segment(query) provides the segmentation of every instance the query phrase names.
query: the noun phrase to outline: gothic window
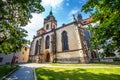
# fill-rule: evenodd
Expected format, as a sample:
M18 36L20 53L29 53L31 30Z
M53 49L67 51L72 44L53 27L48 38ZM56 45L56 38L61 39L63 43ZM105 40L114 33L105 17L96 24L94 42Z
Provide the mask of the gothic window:
M48 35L46 38L45 45L45 49L48 49L50 44L50 37Z
M97 56L94 50L92 53L91 51L91 55L92 59L98 58L97 57Z
M36 55L40 52L38 51L39 49L39 41L37 39L35 47L35 55Z
M69 50L68 42L68 38L67 33L68 32L64 31L62 33L62 50L64 51Z
M49 28L49 24L46 25L46 30L50 29Z
M90 42L89 44L90 35L89 31L85 30L84 32L85 36L85 39L87 43L87 47L90 48Z

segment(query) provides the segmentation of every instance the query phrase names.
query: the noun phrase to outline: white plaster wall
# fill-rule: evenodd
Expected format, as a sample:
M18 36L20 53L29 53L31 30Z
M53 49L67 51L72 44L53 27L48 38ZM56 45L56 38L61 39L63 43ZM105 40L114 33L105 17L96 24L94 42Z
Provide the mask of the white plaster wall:
M69 50L81 49L81 44L78 32L77 25L76 27L73 23L72 25L69 25L60 29L59 29L56 31L57 35L57 51L62 51L62 41L61 43L62 38L61 40L62 35L61 35L63 31L66 31L68 36L68 38Z
M10 54L7 54L7 55L0 53L0 57L4 57L3 58L2 62L0 62L0 65L3 65L7 63L11 63L12 62L13 54L14 53Z

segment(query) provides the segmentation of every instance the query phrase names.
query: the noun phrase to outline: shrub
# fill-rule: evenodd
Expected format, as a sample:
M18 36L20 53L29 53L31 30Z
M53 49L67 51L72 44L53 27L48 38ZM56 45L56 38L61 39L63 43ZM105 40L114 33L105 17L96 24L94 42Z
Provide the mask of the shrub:
M112 60L114 61L120 61L120 58L117 57Z

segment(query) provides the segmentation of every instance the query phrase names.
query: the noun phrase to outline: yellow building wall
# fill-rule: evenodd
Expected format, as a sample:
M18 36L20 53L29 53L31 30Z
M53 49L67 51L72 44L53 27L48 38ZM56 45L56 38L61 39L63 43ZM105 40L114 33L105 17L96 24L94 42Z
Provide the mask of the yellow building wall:
M17 62L18 60L18 63L23 63L28 62L29 56L29 48L25 46L23 46L20 52L19 51L16 55L18 58Z

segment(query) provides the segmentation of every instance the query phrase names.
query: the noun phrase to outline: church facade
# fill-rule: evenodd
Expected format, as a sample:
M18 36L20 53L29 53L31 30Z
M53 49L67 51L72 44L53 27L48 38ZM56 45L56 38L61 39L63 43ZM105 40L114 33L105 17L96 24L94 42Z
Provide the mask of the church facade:
M86 29L82 26L88 25L91 19L92 18L90 18L83 20L82 21L81 15L78 15L78 19L76 21L76 19L72 22L67 24L63 24L61 27L57 28L57 21L53 15L52 11L50 11L49 15L45 18L44 19L44 26L40 29L37 31L37 35L35 36L34 37L31 45L29 59L30 62L37 62L41 63L50 62L69 63L88 63L90 60L90 56L88 54L88 50L89 42L87 40L85 33Z

